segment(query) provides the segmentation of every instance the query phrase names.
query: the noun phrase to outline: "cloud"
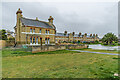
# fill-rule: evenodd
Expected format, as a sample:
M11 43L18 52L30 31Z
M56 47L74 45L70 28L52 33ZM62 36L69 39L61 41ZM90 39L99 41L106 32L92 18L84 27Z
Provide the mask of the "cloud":
M53 16L54 18L54 23L57 29L57 32L63 32L66 30L69 32L73 32L73 31L77 33L82 32L82 33L86 33L87 32L88 34L92 33L92 34L96 33L100 36L103 36L105 33L110 32L114 32L116 35L118 30L117 29L118 27L117 22L118 18L117 20L117 3L115 2L79 2L43 2L39 2L35 3L31 2L4 2L2 5L2 12L3 16L2 17L3 25L2 25L4 29L14 30L13 27L15 26L16 22L16 12L18 8L21 8L23 12L23 16L29 18L35 19L35 17L37 17L41 20L46 21L48 21L49 16Z

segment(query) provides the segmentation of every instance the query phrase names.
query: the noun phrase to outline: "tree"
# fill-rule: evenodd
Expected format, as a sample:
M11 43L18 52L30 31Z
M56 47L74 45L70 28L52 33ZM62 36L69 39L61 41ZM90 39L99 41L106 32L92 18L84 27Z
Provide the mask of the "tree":
M118 40L118 38L116 37L117 36L112 33L107 33L107 35L106 33L102 39L102 41L103 43L108 45L109 44L113 44L113 42L117 42Z
M8 39L11 41L15 41L15 39L16 38L12 37Z
M6 32L3 28L1 31L0 29L0 39L5 40L7 40L7 37Z

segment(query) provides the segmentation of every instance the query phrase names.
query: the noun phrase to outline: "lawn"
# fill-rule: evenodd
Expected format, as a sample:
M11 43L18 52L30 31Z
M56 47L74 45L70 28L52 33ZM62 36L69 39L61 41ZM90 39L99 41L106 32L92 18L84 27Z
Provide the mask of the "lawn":
M47 52L40 52L36 54L33 54L29 52L25 54L25 52L18 51L20 52L17 53L16 51L4 50L3 51L2 56L3 54L2 63L2 69L3 73L2 74L3 78L110 78L112 77L113 79L113 74L116 73L118 73L118 61L117 57L119 56L101 54L84 53L80 53L73 51L62 50Z

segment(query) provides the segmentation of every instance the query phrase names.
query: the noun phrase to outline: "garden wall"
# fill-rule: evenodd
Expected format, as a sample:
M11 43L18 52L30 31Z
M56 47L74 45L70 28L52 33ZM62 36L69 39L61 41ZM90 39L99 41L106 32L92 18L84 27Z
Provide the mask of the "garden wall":
M32 53L41 52L49 51L62 50L66 49L66 46L62 46L50 45L46 46L48 45L43 45L45 46L32 46Z
M6 47L6 41L4 40L0 40L0 49L3 49L1 48Z
M14 41L4 40L0 40L0 48L9 47L10 46L14 46L15 41L14 43Z
M51 51L59 50L70 49L78 49L87 48L89 46L85 45L45 45L43 46L32 46L32 53L40 52Z
M68 45L68 49L77 49L88 48L88 45L84 44L80 45Z

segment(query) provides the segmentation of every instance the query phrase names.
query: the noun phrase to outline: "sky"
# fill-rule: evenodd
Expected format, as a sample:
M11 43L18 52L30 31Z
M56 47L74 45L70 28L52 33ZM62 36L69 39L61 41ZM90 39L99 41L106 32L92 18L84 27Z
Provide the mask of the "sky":
M103 2L91 1L93 2L88 1L84 2L73 1L57 2L53 1L53 2L16 2L11 2L5 1L7 2L2 2L2 26L0 23L0 27L1 25L3 29L14 31L14 27L16 24L16 12L18 9L19 7L22 11L23 17L29 18L32 19L36 19L37 16L39 20L48 22L48 20L49 16L53 16L54 20L53 22L56 27L58 33L59 32L64 32L65 30L69 32L73 32L74 31L77 35L80 31L83 35L85 33L92 34L98 34L99 37L103 37L103 35L109 32L111 32L117 35L118 33L118 2L108 2L110 1Z

